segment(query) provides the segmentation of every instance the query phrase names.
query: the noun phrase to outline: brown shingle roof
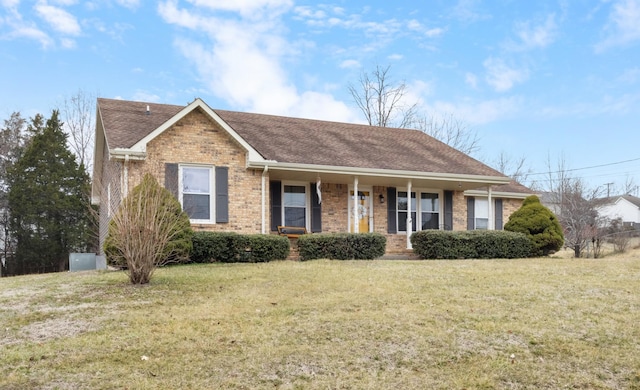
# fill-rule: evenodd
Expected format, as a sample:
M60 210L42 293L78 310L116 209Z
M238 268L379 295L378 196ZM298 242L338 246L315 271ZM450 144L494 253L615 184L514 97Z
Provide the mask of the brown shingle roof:
M99 112L104 126L108 144L110 149L121 148L130 148L137 142L157 128L184 108L183 106L140 102L98 98L97 100ZM147 116L146 109L149 105L149 113Z
M225 122L266 159L280 162L318 165L425 172L504 177L501 173L457 150L417 130L386 128L363 125L218 110L214 110ZM109 148L128 148L160 126L185 107L180 106L107 99L97 100ZM146 105L150 107L150 115L146 114Z

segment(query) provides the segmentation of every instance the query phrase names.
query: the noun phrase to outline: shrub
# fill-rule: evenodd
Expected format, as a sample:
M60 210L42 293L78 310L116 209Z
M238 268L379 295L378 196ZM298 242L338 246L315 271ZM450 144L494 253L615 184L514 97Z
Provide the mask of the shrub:
M424 259L458 259L481 258L520 258L527 257L531 254L532 243L526 235L512 232L479 230L473 231L452 231L427 230L416 232L411 237L414 253Z
M373 259L384 255L386 246L386 237L378 233L326 233L324 234L311 234L303 235L298 238L298 246L301 260L307 260L323 258L343 260L356 259L356 260L369 259Z
M198 263L213 262L268 262L274 260L286 259L290 252L289 241L286 237L272 235L264 235L260 234L248 235L243 235L232 232L196 232L193 237L193 250L191 256L191 261Z
M141 183L132 190L122 202L109 224L108 233L104 246L104 251L108 262L113 265L126 268L132 284L143 284L148 283L156 267L172 263L187 262L192 248L192 232L187 214L183 212L177 199L167 190L159 185L153 176L146 174Z
M523 233L527 235L533 243L532 256L548 255L559 250L562 246L564 242L564 238L561 226L556 216L546 207L541 204L539 199L536 195L531 195L525 199L521 207L510 216L509 221L505 224L504 229L508 231Z

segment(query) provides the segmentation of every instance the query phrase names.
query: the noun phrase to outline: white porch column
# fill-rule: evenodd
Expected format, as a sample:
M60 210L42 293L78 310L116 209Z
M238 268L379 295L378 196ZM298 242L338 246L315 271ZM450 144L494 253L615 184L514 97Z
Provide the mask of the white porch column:
M493 212L492 191L492 186L489 185L487 188L488 190L488 230L495 230L495 217Z
M406 231L407 235L406 240L407 249L412 249L410 238L412 233L412 200L411 196L412 186L412 182L409 180L407 184L407 210Z
M352 213L353 227L354 225L353 232L355 233L359 233L358 207L359 200L358 199L358 181L359 183L358 176L354 177L354 182L353 186L354 190L354 195L352 201Z
M261 233L266 235L267 229L266 213L267 207L267 198L266 181L268 173L268 167L269 166L265 165L262 175L261 190Z

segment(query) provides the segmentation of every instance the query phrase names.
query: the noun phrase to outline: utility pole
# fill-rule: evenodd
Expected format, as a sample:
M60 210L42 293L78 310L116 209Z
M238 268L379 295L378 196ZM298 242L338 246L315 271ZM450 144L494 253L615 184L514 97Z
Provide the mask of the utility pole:
M607 187L607 198L611 197L610 196L610 186L614 184L613 182L608 182L610 183L605 183L605 184Z

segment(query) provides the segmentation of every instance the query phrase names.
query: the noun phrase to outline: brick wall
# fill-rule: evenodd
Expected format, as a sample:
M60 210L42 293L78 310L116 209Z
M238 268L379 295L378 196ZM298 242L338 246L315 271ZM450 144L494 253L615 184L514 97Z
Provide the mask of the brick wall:
M229 223L191 225L195 230L228 231L251 234L260 233L262 228L262 208L261 201L262 171L246 170L246 153L226 132L201 111L198 109L188 114L173 126L151 141L147 146L147 160L129 163L129 190L139 183L143 174L150 171L163 185L165 181L165 163L183 163L229 167ZM269 216L268 209L266 215L268 222Z
M148 172L153 174L161 184L165 183L165 163L182 163L229 167L229 223L193 225L194 230L231 231L249 234L260 233L262 229L262 170L246 170L246 153L228 134L204 113L198 109L187 115L152 141L147 146L147 159L143 161L130 161L126 163L128 175L126 187L130 190L139 183L143 175ZM332 233L348 231L348 206L349 184L322 183L322 222L323 232ZM120 200L120 193L124 191L124 162L109 160L105 150L103 173L106 182L110 183L110 196L107 192L107 185L102 185L100 219L101 240L106 233L108 222L109 206L114 213ZM372 211L374 231L387 236L387 252L392 253L406 251L406 234L387 234L387 203L380 203L380 195L386 198L386 186L374 186L372 193ZM453 193L453 230L466 230L466 212L467 204L463 192L457 191ZM504 199L503 204L504 222L508 222L508 217L521 206L522 200ZM268 198L265 213L267 230L269 230L270 213ZM266 191L270 188L266 177Z

